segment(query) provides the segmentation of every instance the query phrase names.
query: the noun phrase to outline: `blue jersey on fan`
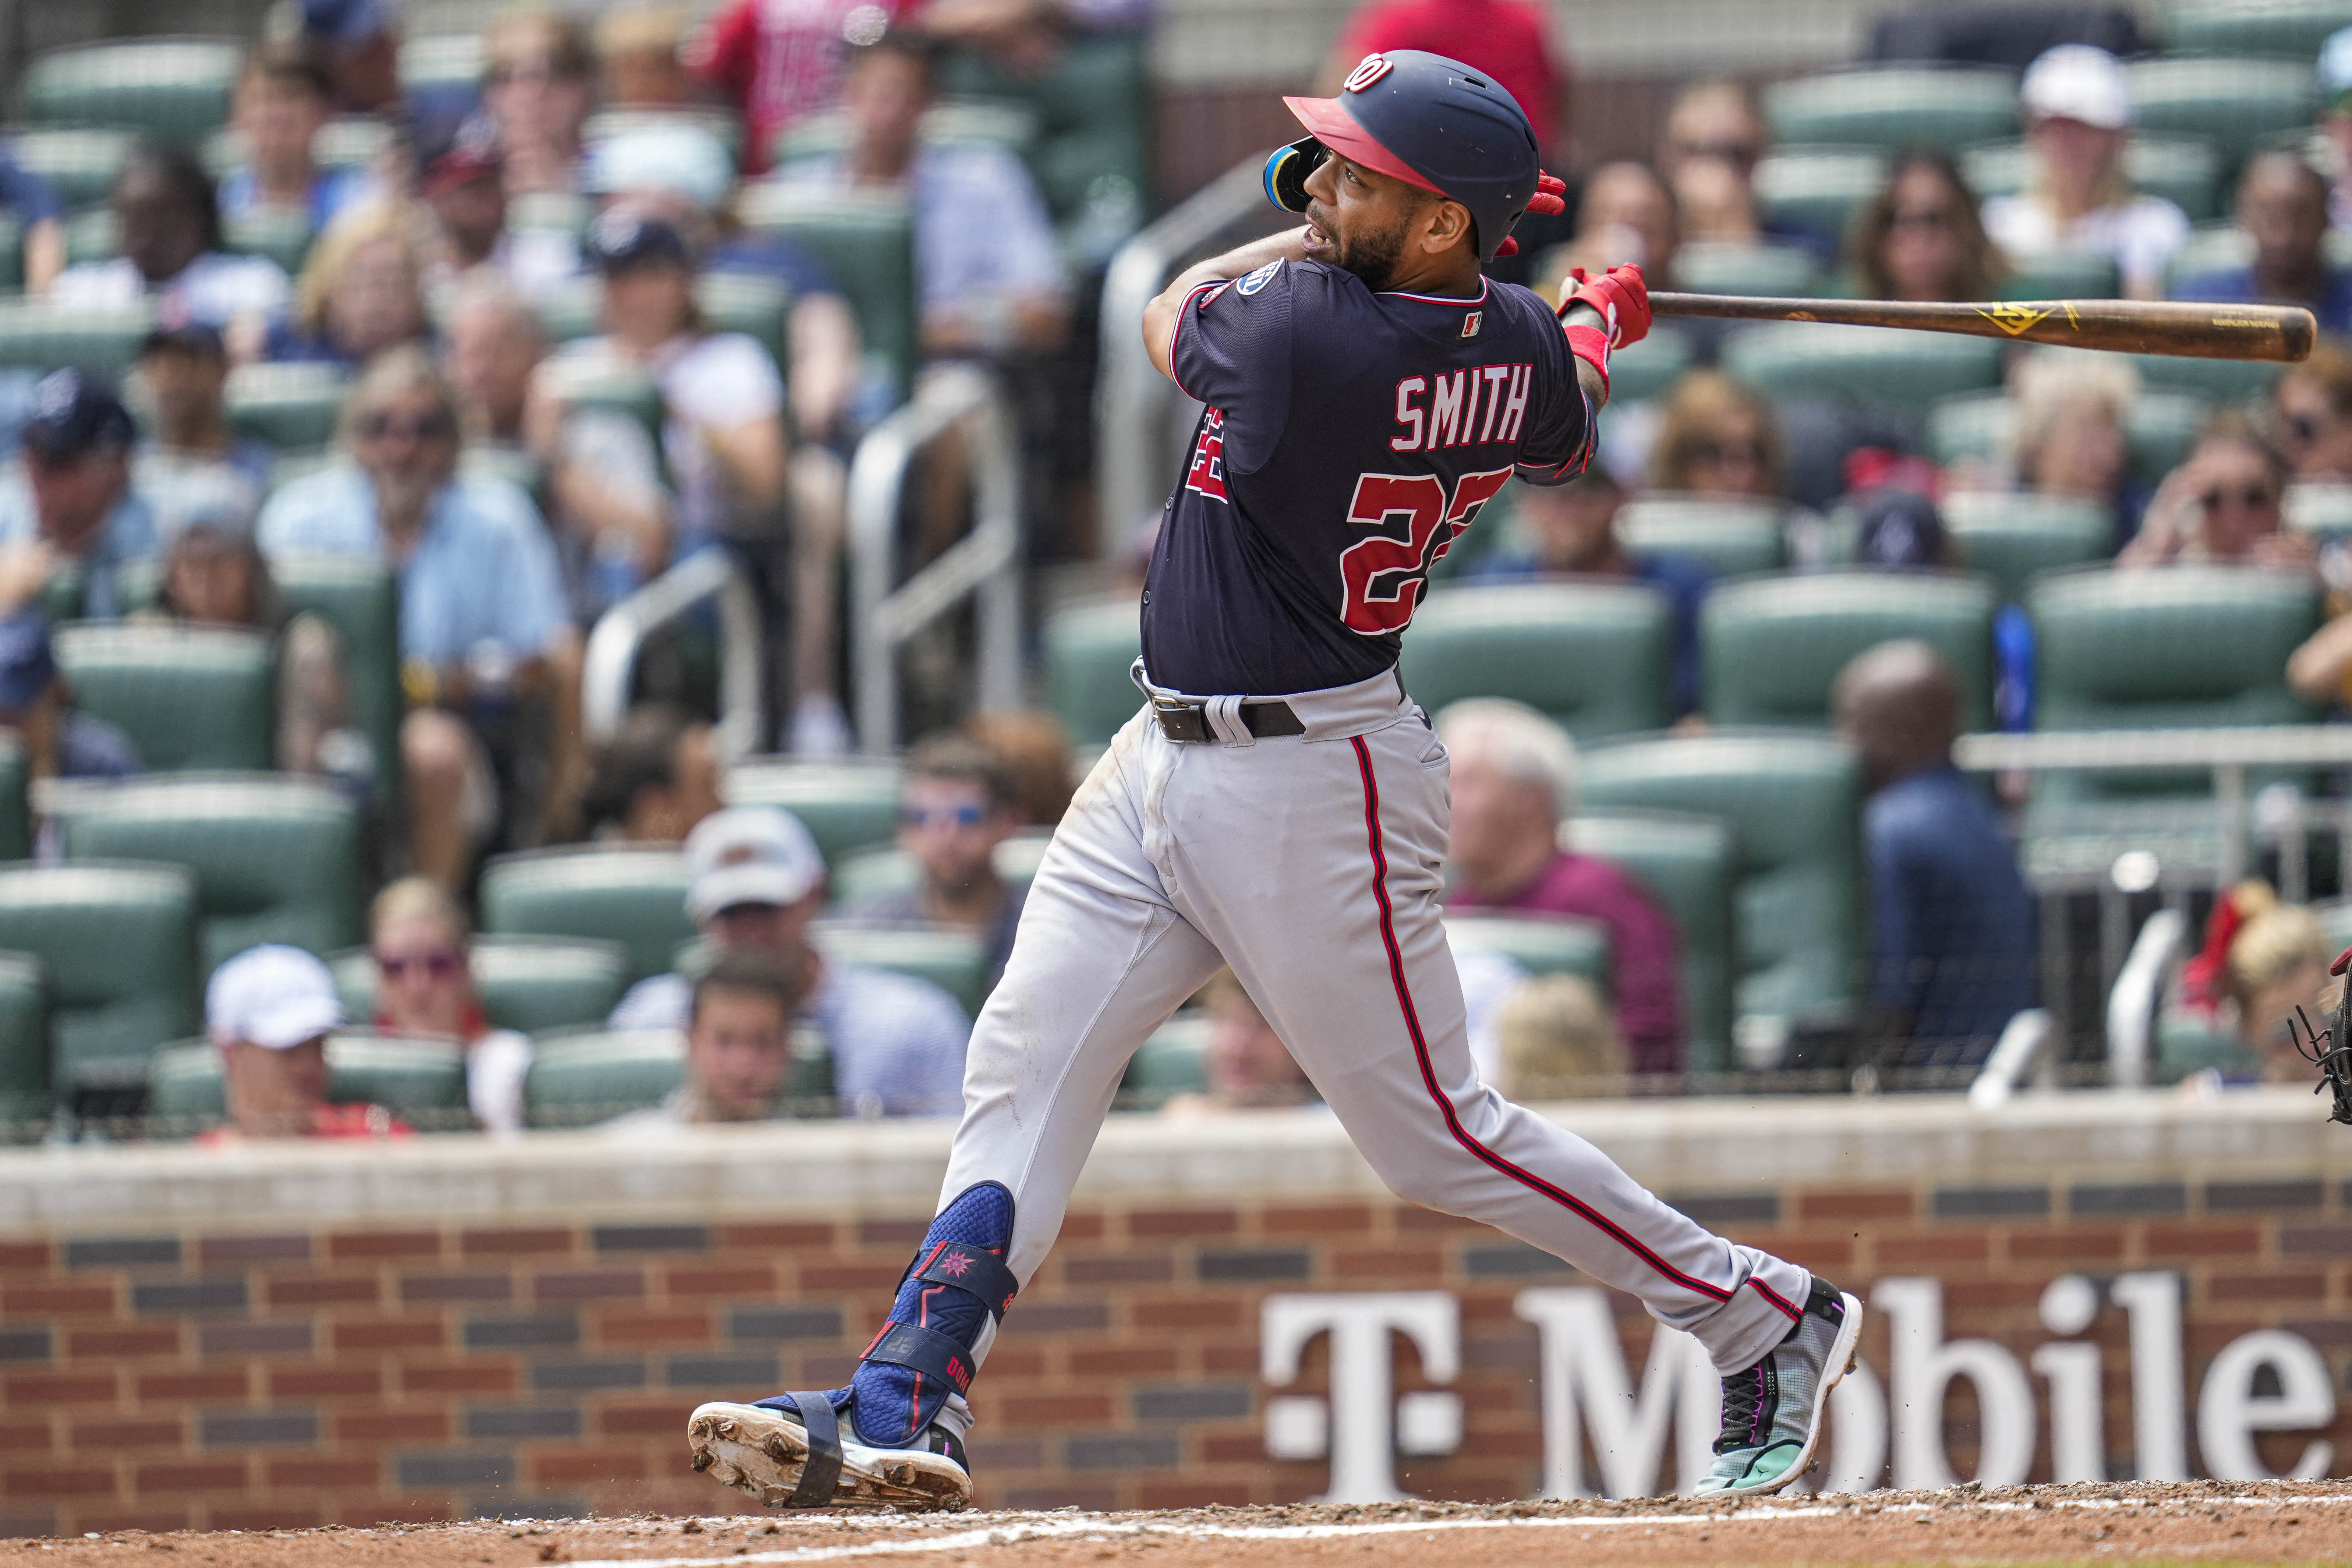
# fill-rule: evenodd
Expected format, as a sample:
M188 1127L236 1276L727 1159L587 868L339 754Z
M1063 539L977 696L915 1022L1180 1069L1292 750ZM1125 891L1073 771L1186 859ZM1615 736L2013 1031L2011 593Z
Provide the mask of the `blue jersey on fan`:
M1203 404L1184 473L1168 504L1143 595L1142 634L1146 668L1156 685L1189 694L1283 695L1356 683L1392 667L1433 564L1515 472L1541 484L1571 478L1588 457L1593 421L1553 310L1528 289L1486 280L1475 297L1375 293L1352 273L1320 262L1276 261L1237 280L1206 282L1183 301L1171 350L1175 381Z

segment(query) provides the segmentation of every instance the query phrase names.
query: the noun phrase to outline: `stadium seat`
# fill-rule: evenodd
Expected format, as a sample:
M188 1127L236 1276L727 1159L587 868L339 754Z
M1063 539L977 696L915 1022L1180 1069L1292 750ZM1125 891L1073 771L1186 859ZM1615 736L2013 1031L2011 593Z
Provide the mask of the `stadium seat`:
M0 367L20 367L44 372L62 365L80 366L120 377L129 366L140 344L154 326L152 312L145 306L101 310L58 308L37 300L0 300Z
M1701 608L1702 709L1713 724L1826 728L1832 724L1831 692L1837 675L1853 658L1881 643L1901 637L1926 640L1952 665L1968 697L1966 722L1972 729L1990 728L1993 678L1991 625L1997 597L1987 581L1962 574L1842 571L1748 580L1717 585Z
M2240 406L2266 397L2284 367L2263 361L2209 359L2183 356L2141 354L2129 356L2138 369L2145 387L2183 392L2222 405Z
M2000 384L2005 345L1991 340L1920 331L1811 322L1771 322L1747 327L1728 338L1720 358L1725 369L1775 399L1809 398L1853 404L1921 421L1938 397L1995 387Z
M856 759L804 762L779 758L752 759L730 768L721 787L728 804L784 806L804 825L830 866L852 851L891 843L896 835L901 772L894 762Z
M230 90L242 66L247 46L242 40L220 38L144 38L63 48L41 56L26 67L17 85L23 110L30 120L55 124L85 124L131 127L164 141L193 143L227 121Z
M2023 261L2001 279L1993 292L2000 299L2024 301L2119 297L2122 291L2120 270L2111 258L2082 253L2052 252Z
M1449 942L1456 952L1489 952L1510 959L1534 976L1570 974L1591 984L1606 1000L1613 990L1609 929L1598 921L1574 917L1520 917L1449 914L1444 921Z
M487 933L582 937L616 942L629 954L631 980L668 971L675 949L696 934L683 907L689 880L682 854L667 848L586 846L525 851L495 857L484 867L479 886L480 925Z
M1610 388L1612 403L1619 406L1663 396L1696 360L1696 351L1688 333L1669 324L1660 322L1637 344L1610 356Z
M951 53L943 65L942 82L954 93L1001 104L1016 105L1033 114L1039 132L1029 163L1070 258L1080 268L1099 267L1148 215L1151 177L1150 40L1142 31L1106 31L1068 37L1052 66L1041 76L1010 75L983 55L966 50Z
M0 866L0 948L37 957L51 980L52 1085L62 1100L80 1088L122 1088L143 1081L145 1059L162 1043L187 1036L199 1026L194 879L184 868L166 864L19 865Z
M615 413L633 418L645 427L659 456L666 412L658 384L641 368L597 354L569 358L561 356L543 362L539 374L548 378L548 387L577 408Z
M920 870L911 857L895 847L868 849L845 855L833 871L830 889L835 909L850 910L862 900L914 888L920 879ZM991 858L998 877L1009 886L1025 890L1033 881L1052 837L1050 829L1034 829L1018 833L999 844Z
M374 1104L419 1125L419 1131L467 1130L465 1053L455 1042L351 1031L332 1034L325 1046L330 1076L327 1098L331 1104ZM205 1124L225 1119L227 1110L219 1049L207 1039L172 1044L158 1050L149 1061L147 1113L157 1121Z
M261 633L223 627L122 623L80 623L59 627L54 637L57 662L82 710L122 728L134 742L147 769L152 773L264 771L274 765L276 659L272 640Z
M789 364L788 320L792 301L789 289L771 279L738 273L707 273L697 280L694 292L697 309L714 330L742 331L762 342L782 367ZM551 362L578 397L592 403L610 402L640 417L649 379L630 366L594 357L583 360ZM551 342L564 344L600 333L601 285L591 277L551 289L533 301L542 329ZM658 433L662 418L657 388L654 390L650 426Z
M715 271L698 279L695 289L696 306L711 330L744 332L766 347L780 368L789 367L788 320L793 301L790 289L773 279L740 273Z
M2186 457L2210 407L2203 397L2185 390L2145 390L2134 399L2126 420L2133 479L2152 488ZM2011 437L2017 406L2003 393L1982 393L1941 399L1930 412L1927 434L1927 453L1941 465L1964 458L1996 459L2002 458Z
M1738 867L1738 837L1728 823L1719 818L1668 812L1601 809L1579 813L1561 827L1562 847L1612 862L1633 877L1673 919L1676 931L1685 1041L1685 1069L1696 1073L1728 1072L1732 1066L1733 984L1737 973L1734 887Z
M2140 132L2207 137L2219 148L2226 171L2232 171L2271 137L2310 126L2316 110L2316 87L2310 60L2215 55L2139 59L2125 67Z
M2214 219L2226 208L2228 193L2222 188L2223 159L2216 144L2201 135L2136 135L2125 149L2125 174L2137 190L2171 201L2181 206L2193 221ZM1963 174L1980 198L2013 195L2023 190L2031 163L2026 142L2015 139L1969 149L1962 158Z
M1674 555L1697 563L1717 577L1780 570L1788 562L1781 502L1654 491L1628 503L1619 511L1616 532L1628 549L1639 553Z
M856 316L870 366L887 372L902 398L910 384L919 352L909 212L904 200L893 195L856 192L829 194L797 192L769 185L751 185L740 198L741 218L748 227L789 238L808 251L840 285Z
M2041 572L2103 562L2115 549L2115 521L2109 510L2095 502L2077 498L1979 491L1949 494L1940 507L1947 528L1960 550L1965 569L1990 578L2001 603L2022 604L2029 581Z
M1144 698L1129 673L1140 650L1139 605L1130 594L1063 607L1047 616L1042 631L1047 704L1077 744L1102 748L1141 707Z
M119 225L110 206L99 205L68 215L65 220L66 258L68 265L100 262L112 257L121 251Z
M1758 163L1750 184L1763 216L1834 237L1843 237L1853 208L1875 198L1885 181L1890 161L1883 150L1838 146L1781 146Z
M2303 481L2289 484L2283 500L2284 518L2287 528L2333 541L2352 540L2352 484Z
M485 935L470 943L470 969L485 1016L492 1026L530 1033L603 1023L625 992L629 975L629 956L617 943L572 938ZM364 946L337 954L330 961L348 1016L355 1020L372 1018L375 1012L376 973L372 952Z
M555 1032L538 1037L525 1085L526 1115L532 1126L579 1126L658 1103L685 1081L686 1045L682 1034L675 1031L625 1031L583 1030Z
M1766 89L1762 103L1776 142L1825 143L1881 149L1918 144L1949 151L2014 133L2018 121L2016 78L2008 71L1966 67L1933 68L1898 67L1837 71L1780 82Z
M205 971L257 942L284 942L325 955L362 940L362 837L359 808L344 792L321 781L284 774L194 773L129 779L94 790L76 792L58 808L68 860L133 860L184 864L196 879L201 921L199 947Z
M349 380L342 369L330 363L249 363L232 370L225 391L228 421L236 434L285 452L331 446Z
M411 34L400 45L397 68L400 85L412 96L421 89L459 89L470 91L479 85L487 66L487 45L483 32L478 29Z
M1156 1110L1179 1095L1202 1092L1209 1087L1208 1057L1212 1023L1203 1011L1193 1011L1171 1019L1147 1038L1129 1063L1121 1082L1118 1103L1122 1110Z
M345 678L351 699L352 727L367 740L374 756L374 802L381 807L399 798L399 731L405 708L400 682L396 579L383 564L372 559L346 555L282 554L270 559L270 572L288 612L315 614L341 638Z
M938 100L922 114L917 128L918 143L929 147L981 144L1001 147L1029 162L1034 160L1042 131L1034 110L1013 102L992 102L959 96ZM855 139L855 128L845 112L835 110L807 116L782 130L772 147L773 163L780 167L799 162L838 155L847 151Z
M1407 692L1433 714L1464 697L1509 697L1539 710L1581 740L1661 728L1671 721L1675 631L1672 604L1662 592L1646 584L1559 581L1450 587L1433 593L1416 615L1400 669Z
M30 805L30 764L21 742L15 734L0 731L0 862L26 859L33 854Z
M2262 0L2256 5L2242 0L2176 0L2163 12L2163 37L2168 49L2177 52L2293 56L2307 59L2315 58L2327 35L2352 23L2352 6L2340 0Z
M54 1105L51 1078L50 984L46 967L35 954L0 951L0 1142L22 1142L5 1123L38 1121L49 1116Z
M837 962L889 971L929 982L955 997L969 1016L976 1016L990 989L989 955L981 939L970 931L939 926L872 923L851 921L824 921L813 923L810 937L820 952Z
M2230 220L2200 225L2167 263L2167 282L2168 291L2185 279L2242 268L2250 264L2255 252L2252 237Z
M293 278L299 275L317 236L307 213L298 209L259 207L223 218L224 249L235 253L261 256L274 262Z
M1675 251L1675 276L1677 287L1702 293L1771 297L1811 297L1822 282L1820 267L1811 253L1796 246L1690 241Z
M1739 855L1735 900L1738 1014L1802 1021L1846 1016L1857 993L1864 941L1859 822L1862 784L1858 761L1848 748L1829 737L1799 733L1724 731L1695 737L1624 739L1587 748L1580 762L1580 808L1641 808L1699 814L1722 819L1736 836Z
M33 126L16 129L8 135L7 151L21 167L47 180L68 213L87 208L108 200L116 174L141 140L137 132L117 127L84 126Z
M740 156L744 128L740 115L729 110L709 106L680 104L648 108L610 107L598 110L584 121L581 133L583 143L592 145L632 131L681 127L698 131L721 142L731 154Z

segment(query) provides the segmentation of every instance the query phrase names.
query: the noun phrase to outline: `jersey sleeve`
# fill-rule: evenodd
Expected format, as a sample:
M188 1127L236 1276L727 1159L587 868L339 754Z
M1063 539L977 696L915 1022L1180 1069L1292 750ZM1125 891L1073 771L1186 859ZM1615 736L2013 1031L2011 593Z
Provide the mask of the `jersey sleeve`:
M1580 384L1563 334L1547 326L1538 338L1545 348L1535 369L1535 405L1531 407L1517 457L1518 477L1538 486L1563 484L1582 472L1591 458L1596 429L1595 412Z
M1181 308L1171 345L1171 368L1177 385L1188 395L1224 413L1227 463L1251 472L1269 456L1286 421L1291 389L1295 322L1305 276L1297 265L1279 260L1237 279L1207 282L1195 289Z

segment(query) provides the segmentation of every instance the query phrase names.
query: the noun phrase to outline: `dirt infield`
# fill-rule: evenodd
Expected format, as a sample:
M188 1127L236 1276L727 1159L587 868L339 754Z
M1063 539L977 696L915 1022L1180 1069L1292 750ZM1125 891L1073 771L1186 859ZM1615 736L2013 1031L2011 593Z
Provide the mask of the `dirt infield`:
M1561 1563L1626 1564L1990 1563L2116 1561L2284 1563L2352 1560L2352 1483L2204 1483L2020 1488L1705 1504L1684 1500L1224 1509L1152 1513L968 1513L512 1521L270 1532L142 1533L0 1542L0 1568L521 1568L558 1562L578 1568L691 1568L860 1560L1015 1565L1089 1563L1139 1557L1160 1568L1233 1563L1468 1562L1493 1568Z

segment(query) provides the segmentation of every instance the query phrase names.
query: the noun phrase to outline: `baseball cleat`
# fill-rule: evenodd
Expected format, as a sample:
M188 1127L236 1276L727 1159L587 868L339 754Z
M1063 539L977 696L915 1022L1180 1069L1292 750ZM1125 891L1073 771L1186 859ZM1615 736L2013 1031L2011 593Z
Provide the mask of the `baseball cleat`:
M971 1485L961 1442L935 1424L925 1430L923 1447L877 1449L857 1443L822 1394L798 1397L803 1410L824 1412L812 1421L781 1409L722 1402L704 1403L689 1417L688 1435L694 1468L772 1507L822 1509L892 1507L913 1510L952 1510L969 1506Z
M1710 1472L1695 1489L1695 1496L1761 1495L1780 1491L1811 1468L1829 1393L1854 1364L1864 1310L1858 1299L1816 1279L1803 1313L1781 1342L1754 1365L1724 1380L1723 1426L1714 1447L1716 1458Z

